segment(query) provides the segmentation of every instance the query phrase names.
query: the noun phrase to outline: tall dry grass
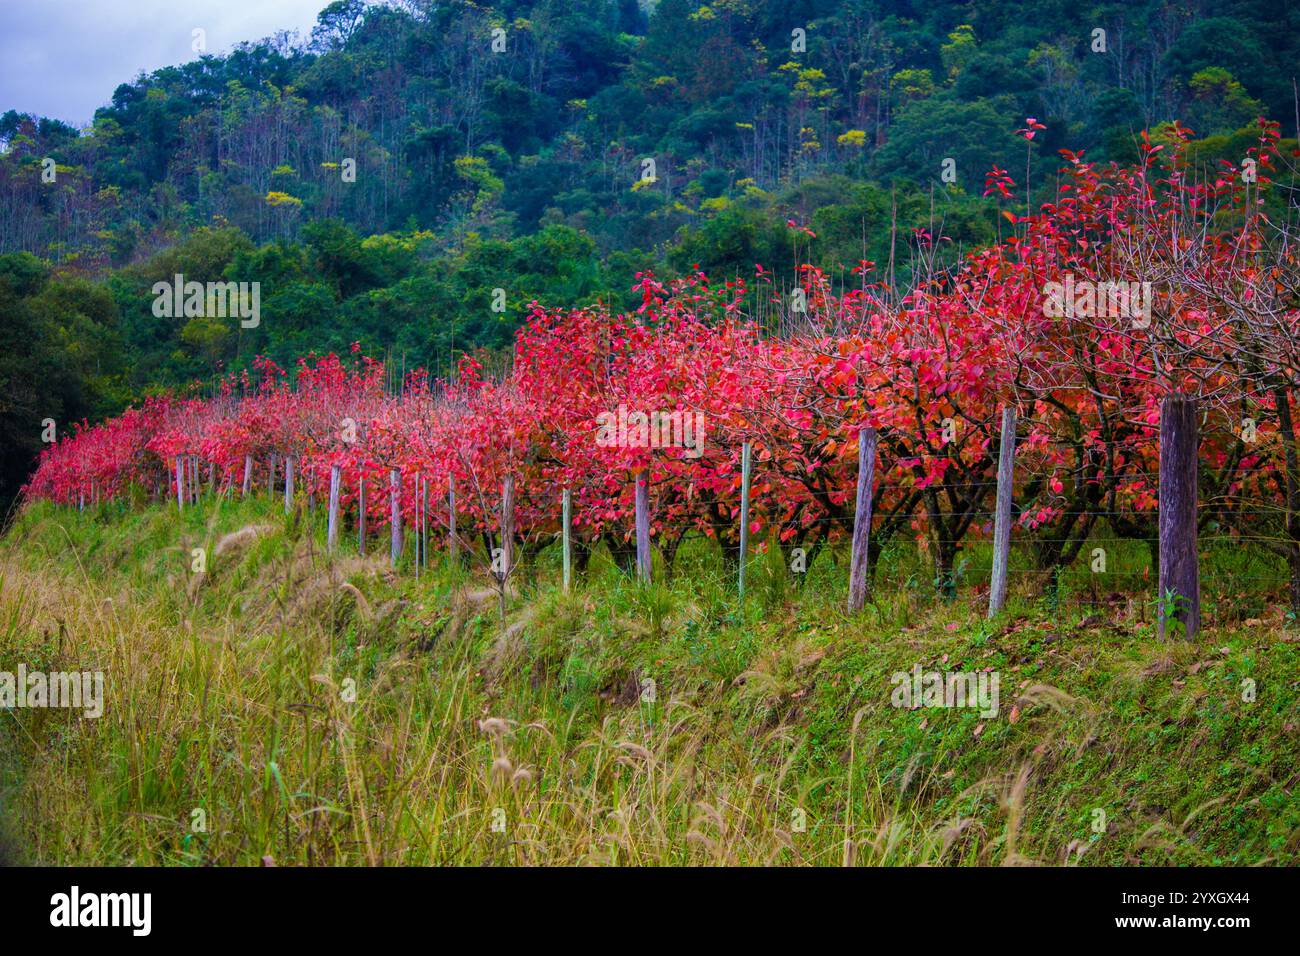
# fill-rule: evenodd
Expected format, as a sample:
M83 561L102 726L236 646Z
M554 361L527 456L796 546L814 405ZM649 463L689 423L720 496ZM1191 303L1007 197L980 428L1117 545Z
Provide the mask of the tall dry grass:
M714 599L698 587L677 586L652 595L608 581L567 596L548 586L526 583L499 624L494 592L461 569L435 569L416 587L379 558L325 557L313 530L245 503L179 522L163 513L93 521L52 512L28 515L0 551L0 669L19 660L50 670L103 670L106 678L106 713L95 721L52 710L0 715L0 763L12 842L21 860L51 864L668 865L928 865L1081 862L1097 844L1082 810L1124 784L1085 768L1107 723L1096 705L1041 682L1027 689L1020 704L1040 723L981 732L955 723L944 739L926 738L926 723L840 681L868 651L834 629L817 627L795 605L734 611L708 642L697 631ZM1213 862L1194 831L1214 809L1199 805L1163 824L1114 811L1145 861ZM917 610L906 595L876 616L912 620ZM768 620L770 639L745 643L759 616ZM208 553L203 576L187 570L195 547ZM660 665L654 685L644 683L645 661ZM914 639L893 631L903 654ZM1256 795L1242 784L1234 800Z

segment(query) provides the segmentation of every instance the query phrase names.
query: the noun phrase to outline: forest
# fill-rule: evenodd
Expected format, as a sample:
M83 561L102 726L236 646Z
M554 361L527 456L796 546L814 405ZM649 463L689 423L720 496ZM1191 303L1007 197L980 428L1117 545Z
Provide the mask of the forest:
M1300 860L1300 636L1300 139L1300 8L1287 3L827 0L334 1L307 36L283 33L124 80L83 130L14 108L0 115L0 431L6 528L0 539L0 674L80 671L100 681L93 717L0 697L0 856L57 866L951 866L1292 867ZM1045 878L1020 891L1025 909L1060 914L1065 884ZM974 904L1009 897L984 871Z
M482 4L345 0L328 5L310 37L280 35L122 82L85 131L12 109L0 116L0 309L9 330L0 429L8 448L1 495L11 500L33 467L45 421L96 421L152 394L207 388L265 356L286 367L308 352L362 352L446 376L466 352L506 350L535 300L545 306L634 308L636 275L751 277L759 264L787 291L805 263L850 286L860 260L894 264L894 286L908 286L906 241L918 228L938 237L937 256L948 264L1003 235L1006 224L983 187L990 168L1012 170L1028 207L1054 190L1061 147L1098 162L1136 162L1143 129L1157 137L1175 120L1192 132L1187 151L1201 165L1241 161L1261 114L1293 126L1296 33L1277 20L1298 14L1265 2L1136 4L811 2L795 4L580 2ZM254 330L201 316L177 321L152 315L150 287L179 273L191 281L260 281L264 321ZM1015 134L1029 116L1045 127L1030 142Z

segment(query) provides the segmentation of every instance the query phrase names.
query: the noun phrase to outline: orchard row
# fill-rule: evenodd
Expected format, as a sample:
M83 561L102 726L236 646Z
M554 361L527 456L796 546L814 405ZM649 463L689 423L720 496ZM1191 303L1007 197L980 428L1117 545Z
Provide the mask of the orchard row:
M1197 396L1200 412L1199 521L1284 554L1300 579L1300 489L1292 406L1299 375L1297 323L1300 282L1290 225L1269 212L1278 128L1262 121L1248 169L1226 166L1216 175L1188 168L1178 127L1160 144L1144 139L1139 165L1098 167L1067 151L1055 200L1026 216L1005 170L990 172L986 191L1003 202L1004 239L968 255L957 270L932 270L939 230L901 239L890 263L859 262L839 279L807 266L794 293L776 289L760 265L752 280L637 276L641 307L629 316L600 308L533 308L504 371L488 372L489 357L465 356L450 382L413 372L395 389L383 364L360 354L304 357L291 374L267 361L229 381L215 398L158 397L104 424L79 428L46 450L25 493L71 505L123 497L134 487L175 498L178 459L200 462L197 480L232 489L267 482L273 461L292 468L299 493L323 499L338 467L340 508L356 517L364 485L367 523L376 528L392 520L386 489L397 471L402 521L446 522L452 497L460 533L492 545L506 481L513 487L513 544L525 552L553 539L566 489L578 559L602 540L620 557L634 553L636 486L642 479L649 497L649 534L667 565L690 533L714 538L730 556L738 547L742 448L753 449L747 530L750 541L815 554L852 534L860 429L874 429L878 439L872 492L872 556L895 537L912 536L931 554L939 580L950 580L958 553L971 539L990 534L1003 409L1016 411L1015 534L1045 572L1068 566L1102 526L1117 536L1155 543L1161 399L1176 392Z

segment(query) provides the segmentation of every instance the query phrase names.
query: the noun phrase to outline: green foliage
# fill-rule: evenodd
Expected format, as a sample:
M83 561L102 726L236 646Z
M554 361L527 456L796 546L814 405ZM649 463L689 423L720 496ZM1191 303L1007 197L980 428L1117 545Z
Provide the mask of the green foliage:
M1255 115L1292 118L1291 67L1300 55L1296 16L1233 0L1204 19L1183 19L1153 0L1101 12L1048 0L1020 0L979 10L948 0L902 15L889 5L845 0L807 11L803 49L792 42L790 15L777 3L603 0L378 5L339 0L324 8L307 45L269 39L145 74L118 86L84 135L62 122L9 111L0 116L0 254L29 253L41 261L7 259L10 337L31 339L5 361L11 392L36 394L36 382L60 382L51 416L98 415L152 389L185 387L245 368L259 351L285 364L304 352L362 346L444 372L462 352L505 346L533 300L574 307L601 299L625 309L636 272L680 273L700 267L714 278L750 277L760 263L784 289L796 282L792 219L818 234L797 247L798 257L841 277L861 259L896 262L899 283L908 281L907 259L889 240L920 228L950 238L939 253L951 259L999 234L996 204L982 196L984 174L996 163L1037 197L1052 186L1059 147L1085 151L1089 161L1135 160L1137 131L1179 118L1198 132L1191 155L1206 163L1241 160ZM263 320L258 328L153 316L151 286L181 273L187 280L260 282ZM18 458L5 495L31 461L30 430L13 425ZM1013 134L1030 115L1048 126L1031 145L1027 184L1024 142ZM1110 53L1093 53L1087 39L1099 23L1109 31ZM487 37L502 26L510 56L492 53ZM5 415L27 421L31 399L19 398ZM940 181L941 161L955 160L956 183ZM29 287L37 274L56 288L42 296ZM495 289L505 290L506 312L491 311ZM56 163L56 181L41 179L46 157ZM640 178L647 159L656 163L653 181Z
M56 241L100 264L119 264L215 221L237 226L257 243L298 235L315 220L337 217L360 234L429 229L454 247L471 231L504 239L530 232L548 215L579 216L601 251L649 247L672 236L655 226L659 204L626 195L642 158L654 156L660 167L658 194L671 203L696 176L702 156L724 184L747 180L771 194L801 178L856 172L864 158L885 178L923 178L932 155L959 156L962 188L973 194L988 164L1005 158L1005 139L1031 114L1092 159L1116 158L1136 111L1144 125L1195 115L1200 135L1227 135L1259 110L1276 117L1292 116L1289 66L1297 59L1296 31L1244 0L1217 6L1214 17L1184 21L1153 0L1127 6L1121 17L1041 0L1018 0L972 18L968 6L949 0L927 6L923 20L894 15L876 4L826 4L807 22L804 48L797 49L777 4L663 0L648 16L631 0L522 3L503 8L459 2L398 8L340 0L323 9L307 46L270 39L145 75L119 86L82 138L66 124L9 111L0 118L0 180L28 219L0 238L0 252L21 249L47 255ZM88 226L72 237L54 227L57 192ZM690 214L704 218L723 207L716 183L687 203ZM39 160L53 156L62 170L58 190L39 190ZM503 22L509 57L495 55L483 38ZM1111 32L1108 53L1093 53L1086 39L1099 24ZM355 163L353 180L344 178L344 160ZM771 208L774 223L789 211Z
M767 579L782 570L773 545L750 564L763 613L741 614L712 542L688 540L678 560L692 572L643 588L602 553L566 595L547 553L499 623L480 557L469 568L390 575L385 553L361 559L350 542L326 558L322 514L285 517L278 498L205 499L198 508L104 506L81 513L39 502L25 510L0 546L0 669L106 670L104 717L85 721L58 709L18 709L6 717L16 732L0 734L0 780L18 863L232 865L273 857L278 864L841 864L888 865L1295 865L1300 811L1289 792L1299 649L1274 609L1267 623L1215 624L1210 641L1153 643L1141 619L1140 591L1099 607L1070 602L1051 612L1033 582L1024 581L1000 620L984 620L982 594L947 603L931 596L901 625L877 615L843 616L844 568L796 593ZM891 706L897 674L993 670L1000 675L999 710ZM1210 572L1246 568L1240 546L1211 553ZM506 810L507 837L491 833L493 807ZM52 624L46 608L59 606L75 642ZM188 570L193 547L209 555L203 576ZM1274 605L1285 595L1285 575L1265 596ZM207 809L208 827L193 829L194 808Z
M28 253L0 255L0 334L6 344L0 351L0 455L0 514L6 514L43 442L47 418L55 423L57 437L80 420L102 418L120 411L126 399L124 359L117 312L108 288L79 277L52 275L45 265Z

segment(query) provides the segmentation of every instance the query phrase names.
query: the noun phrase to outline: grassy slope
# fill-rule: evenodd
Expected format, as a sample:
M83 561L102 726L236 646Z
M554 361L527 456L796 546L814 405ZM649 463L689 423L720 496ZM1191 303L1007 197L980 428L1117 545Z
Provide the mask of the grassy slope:
M1068 600L1056 609L1018 593L1000 620L984 622L981 598L968 586L952 604L930 600L916 557L888 557L877 604L853 620L841 614L844 571L823 554L800 591L762 556L751 566L751 600L742 612L705 543L685 549L674 584L640 590L600 557L573 596L558 591L552 548L517 583L503 628L484 576L446 570L393 576L382 559L359 559L350 543L333 564L321 553L322 536L263 500L192 510L181 520L164 508L79 515L42 506L30 507L0 546L0 668L104 669L107 713L95 722L57 711L0 711L0 795L19 857L45 863L298 863L1008 863L1296 863L1300 853L1300 644L1278 616L1210 629L1197 644L1156 644L1141 601L1117 595L1088 610ZM997 668L1002 678L1000 717L983 721L974 711L891 708L889 675L919 663L926 669ZM189 573L194 547L207 549L207 574ZM1254 679L1258 699L1244 702L1240 682ZM206 832L191 832L196 809L206 814ZM1095 810L1105 811L1105 833L1094 833Z

